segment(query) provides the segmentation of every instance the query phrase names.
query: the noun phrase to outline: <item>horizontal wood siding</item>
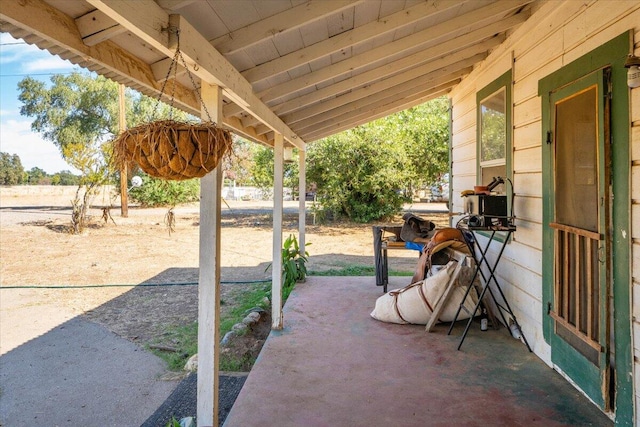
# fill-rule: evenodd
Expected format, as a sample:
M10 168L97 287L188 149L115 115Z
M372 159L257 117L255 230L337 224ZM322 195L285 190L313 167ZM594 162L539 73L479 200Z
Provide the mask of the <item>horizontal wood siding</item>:
M518 229L506 249L497 274L533 350L542 360L551 365L549 348L542 334L542 185L542 170L541 99L537 96L539 80L626 31L633 28L635 35L635 55L640 55L640 2L596 0L591 1L544 2L538 3L532 17L514 32L478 67L450 93L453 107L452 164L452 212L462 212L464 202L458 193L475 185L476 161L476 93L511 68L513 77L513 178L516 195L514 207ZM633 310L634 317L635 383L637 407L640 407L640 299L640 188L640 89L634 89L631 96L632 112L632 222L635 226L631 231L632 242ZM497 256L491 250L489 256Z

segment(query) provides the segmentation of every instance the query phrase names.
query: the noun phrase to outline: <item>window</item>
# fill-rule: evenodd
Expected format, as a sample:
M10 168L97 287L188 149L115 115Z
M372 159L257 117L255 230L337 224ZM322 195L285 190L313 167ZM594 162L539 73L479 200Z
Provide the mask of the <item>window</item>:
M479 185L488 185L494 177L511 178L511 87L511 72L509 71L500 77L477 93L477 109L478 113L477 122L477 154L478 164L477 181ZM493 189L500 194L510 193L503 183Z

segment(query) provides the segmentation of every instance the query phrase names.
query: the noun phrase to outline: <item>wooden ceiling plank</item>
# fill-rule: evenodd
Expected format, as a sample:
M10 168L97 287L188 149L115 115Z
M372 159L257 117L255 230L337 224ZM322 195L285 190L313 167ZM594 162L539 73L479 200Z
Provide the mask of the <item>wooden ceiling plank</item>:
M365 0L336 0L332 1L312 0L239 29L230 33L212 40L211 44L222 54L230 54L256 44L268 38L324 18L329 15L340 12L346 8L353 7Z
M139 0L135 2L124 2L117 0L86 0L93 6L102 11L145 42L169 57L173 57L175 48L169 41L167 27L170 25L177 28L180 34L180 46L183 57L190 67L195 66L192 73L209 83L221 86L224 90L227 97L241 106L265 124L284 136L290 142L299 148L304 147L303 141L263 103L254 94L251 86L225 58L194 28L181 15L169 15L152 0Z
M414 73L407 75L403 74L399 75L356 90L314 105L306 109L297 111L288 116L282 116L291 126L298 122L312 118L341 107L346 104L362 99L387 90L392 87L410 80L416 77ZM431 72L425 72L424 75L417 77L426 81L440 79L450 75L455 77L466 74L471 68L474 63L475 59L471 58L460 61Z
M467 69L486 57L486 50L504 41L504 36L498 36L480 43L475 47L467 48L463 53L476 53L468 58L463 55L449 55L431 63L427 63L404 71L387 78L379 80L320 102L311 104L305 108L280 116L293 129L297 122L317 120L317 116L324 116L331 111L358 100L369 97L388 90L393 89L397 86L416 79L424 82L441 78L450 75L458 76L461 71ZM254 126L257 122L253 118L249 118L244 123Z
M479 9L474 10L451 20L415 34L398 40L387 46L381 47L322 69L266 90L257 95L265 102L269 102L282 96L331 79L342 74L369 64L385 57L389 56L389 52L400 52L453 31L458 31L472 24L491 18L499 11L505 14L510 12L531 2L531 0L518 0L508 2L508 7L494 3ZM530 16L527 11L488 25L480 29L453 39L459 41L460 45L465 45L476 36L480 39L494 31L498 33L524 22ZM235 104L225 105L224 116L233 116L242 112L242 108ZM276 107L276 111L280 114L287 114L286 108ZM444 42L445 47L451 46L454 50L455 43ZM432 55L436 56L438 51L443 50L435 46ZM290 123L289 118L285 116L285 122Z
M453 32L459 32L462 28L456 25L448 26L443 23L415 34L355 56L319 70L270 88L257 95L265 102L269 102L310 86L315 85L381 60L421 44ZM524 22L528 18L528 13L521 13L429 47L422 51L425 58L429 56L436 57L450 51L454 51L506 30Z
M324 111L322 114L307 119L291 125L294 130L298 133L305 133L307 129L317 124L320 120L325 121L340 117L364 106L369 106L387 98L408 95L414 91L425 90L436 87L454 80L458 80L471 71L473 67L464 67L452 73L449 69L445 74L435 78L431 75L424 75L395 86L391 91L383 91L375 92L365 97L344 104L336 108Z
M327 55L337 52L350 46L371 39L387 32L394 31L399 27L412 24L419 20L460 4L466 0L443 0L435 1L431 0L390 15L381 20L377 20L329 38L320 42L241 72L247 80L253 83L284 72L297 66L302 62L309 62Z
M88 46L84 44L74 19L63 13L41 0L31 0L27 2L8 2L0 8L0 19L21 30L11 31L0 25L0 31L7 31L15 35L23 33L32 34L46 41L39 43L38 47L43 48L50 44L63 51L58 54L63 58L97 72L137 90L155 99L161 88L161 84L156 81L150 66L110 41L106 41L93 46ZM200 103L193 91L171 80L167 84L165 91L174 95L176 107L195 115L199 115ZM247 137L248 139L268 145L268 140L260 135L254 135L251 129L247 130L234 118L226 119L222 122L235 132ZM54 21L58 25L50 25Z
M468 47L454 53L430 62L426 64L425 68L415 67L415 59L413 55L409 56L397 61L355 76L333 85L273 107L273 111L281 115L301 109L307 106L335 96L341 93L373 83L380 80L386 76L390 76L404 70L409 70L408 73L415 73L421 70L428 70L433 71L460 60L471 57L482 52L486 52L496 42L491 39L473 46Z
M188 5L197 1L198 0L157 0L158 5L164 9L168 11L175 11L180 9Z
M332 126L322 129L312 133L305 134L305 140L310 141L316 141L323 138L355 127L372 121L407 109L444 95L450 92L452 86L459 83L455 81L439 90L438 88L420 93L415 94L409 98L402 99L390 104L384 105L379 107L374 110L370 110L356 116L350 118L339 123L334 122Z
M93 46L101 42L109 39L115 36L126 32L125 28L121 26L115 21L100 11L98 10L86 14L76 19L75 22L85 45L89 46Z

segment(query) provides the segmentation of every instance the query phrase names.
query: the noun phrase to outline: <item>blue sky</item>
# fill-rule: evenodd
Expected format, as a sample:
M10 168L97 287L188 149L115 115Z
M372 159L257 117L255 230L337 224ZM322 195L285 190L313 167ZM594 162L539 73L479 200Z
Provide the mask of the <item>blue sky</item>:
M44 140L36 133L32 132L30 127L32 118L21 116L20 111L21 103L18 99L17 83L27 75L49 83L51 74L60 73L67 73L76 70L81 72L81 68L36 47L15 39L5 33L0 33L0 151L19 155L25 171L37 166L50 174L65 170L76 171L63 160L58 149L52 142Z

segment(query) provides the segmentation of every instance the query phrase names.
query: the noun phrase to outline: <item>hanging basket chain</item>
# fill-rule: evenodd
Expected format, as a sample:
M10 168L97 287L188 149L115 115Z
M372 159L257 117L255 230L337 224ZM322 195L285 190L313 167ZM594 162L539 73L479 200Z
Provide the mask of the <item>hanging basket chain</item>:
M170 65L168 69L167 74L164 79L160 92L158 95L155 106L149 121L155 120L156 118L157 111L162 99L162 96L165 92L166 86L173 70L174 76L174 82L176 81L177 73L177 57L179 53L179 37L178 39L178 47L175 52ZM175 82L173 88L172 95L170 99L170 119L172 119L175 90ZM174 31L179 32L179 29Z
M186 69L192 85L196 93L201 106L202 106L205 113L209 122L215 123L212 119L201 95L201 88L199 91L196 85L192 74L189 70L189 68L179 48L179 37L178 39L178 48L177 53L183 65Z
M154 177L172 180L181 180L202 177L212 170L216 168L222 157L232 146L232 138L229 131L217 126L212 120L180 48L179 37L179 29L170 27L169 31L174 31L177 37L176 49L153 111L153 117L150 122L127 130L114 141L114 152L119 162L135 161L143 171ZM167 120L154 120L163 95L169 95L165 93L167 83L172 73L176 82L178 62L184 66L208 121L193 123L174 120L172 116ZM174 107L176 84L174 83L170 96L171 113Z
M173 57L165 78L153 112L152 120L154 120L156 116L157 110L163 94L165 93L166 85L173 71L174 82L177 82L177 71L179 62L184 67L186 71L198 100L204 111L207 117L207 120L215 125L201 95L201 91L196 84L193 76L180 49L180 29L171 26L168 31L176 33L176 50ZM173 84L170 100L170 119L172 118L175 96L175 83Z

